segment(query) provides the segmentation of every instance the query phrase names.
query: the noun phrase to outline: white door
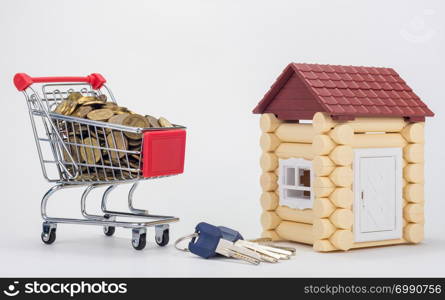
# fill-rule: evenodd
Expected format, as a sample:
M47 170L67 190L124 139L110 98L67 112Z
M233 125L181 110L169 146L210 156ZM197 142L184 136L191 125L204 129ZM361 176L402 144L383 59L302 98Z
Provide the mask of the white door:
M397 239L402 237L402 152L400 148L366 148L366 149L355 149L354 168L355 177L354 188L354 212L355 218L354 229L355 241L359 242Z

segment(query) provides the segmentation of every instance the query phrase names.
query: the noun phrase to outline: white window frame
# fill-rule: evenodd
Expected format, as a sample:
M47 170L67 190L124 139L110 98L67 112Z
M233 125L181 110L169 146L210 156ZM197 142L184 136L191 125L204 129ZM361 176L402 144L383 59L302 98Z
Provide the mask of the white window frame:
M314 194L312 189L313 183L313 177L312 162L301 158L291 158L287 159L279 159L279 185L280 201L280 205L298 209L308 209L313 207ZM308 169L310 172L310 187L305 187L300 185L299 169ZM288 196L288 190L303 191L309 191L310 195L309 199L306 197L297 197L299 196L292 197ZM295 184L287 184L286 180L287 178L287 170L291 168L295 169L294 173L295 179Z
M354 160L353 164L354 174L354 182L353 186L354 198L354 205L353 209L354 213L354 223L358 225L360 221L362 194L360 183L360 159L368 157L394 157L396 162L395 171L396 180L395 195L395 226L394 230L367 232L361 232L358 228L354 228L354 234L355 242L363 242L389 240L402 238L403 217L402 186L402 180L403 176L402 167L403 169L402 160L403 155L401 148L359 148L354 150Z

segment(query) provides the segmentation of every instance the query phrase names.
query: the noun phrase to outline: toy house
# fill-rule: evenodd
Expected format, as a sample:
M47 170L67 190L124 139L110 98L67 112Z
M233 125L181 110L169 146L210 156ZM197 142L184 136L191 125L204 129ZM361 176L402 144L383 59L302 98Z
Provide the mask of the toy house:
M261 116L260 121L261 133L260 144L263 152L260 161L262 172L260 180L262 191L261 197L263 237L269 237L275 240L287 240L313 245L314 250L322 252L407 243L418 243L423 239L424 219L424 118L435 115L419 98L399 75L392 68L362 67L291 63L285 69L253 111Z

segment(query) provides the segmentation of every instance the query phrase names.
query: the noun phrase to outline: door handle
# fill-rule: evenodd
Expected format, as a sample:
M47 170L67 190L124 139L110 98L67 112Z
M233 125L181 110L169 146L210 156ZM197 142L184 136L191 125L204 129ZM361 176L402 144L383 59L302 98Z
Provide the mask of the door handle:
M365 207L364 192L364 190L362 190L361 193L361 198L362 206Z

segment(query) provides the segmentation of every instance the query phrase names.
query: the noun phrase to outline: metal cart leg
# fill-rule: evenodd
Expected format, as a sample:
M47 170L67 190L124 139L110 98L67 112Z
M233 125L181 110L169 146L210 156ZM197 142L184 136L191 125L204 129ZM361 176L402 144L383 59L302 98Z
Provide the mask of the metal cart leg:
M106 217L97 215L88 214L86 210L86 200L90 192L94 189L98 187L97 185L91 185L86 188L81 197L81 212L83 216L87 219L98 220L102 220L106 219Z
M130 212L142 214L149 214L148 210L146 210L134 208L133 203L133 196L134 192L138 186L139 182L135 182L130 189L128 195L128 207L130 211Z
M107 209L108 197L110 192L114 190L116 186L112 185L107 188L103 194L102 199L101 208L104 214L111 216L131 217L142 218L155 219L159 219L159 221L154 220L150 223L153 225L159 225L179 221L179 218L171 216L157 215L153 215L148 213L144 213L145 210L133 209L137 212L128 212L112 211ZM130 190L129 197L129 207L131 201L131 204L133 200L132 196L138 184L133 184Z
M132 228L132 244L135 249L142 250L146 244L146 227L155 226L156 240L158 245L163 246L167 244L169 240L169 228L168 223L177 222L179 218L169 216L151 215L147 213L137 212L120 212L107 210L106 206L109 193L117 186L112 185L107 188L103 194L101 206L104 216L89 214L86 209L86 201L88 196L92 190L103 185L91 185L86 188L82 194L81 201L81 213L84 219L67 218L49 217L47 213L47 206L49 198L56 192L66 188L72 188L76 185L69 185L59 184L50 188L45 194L42 199L41 206L41 214L44 221L41 236L43 242L47 244L51 244L55 241L57 225L59 223L81 224L88 225L98 225L103 226L105 235L109 236L113 235L115 231L115 227ZM147 221L138 221L134 222L124 221L117 221L116 217L132 217L146 219L151 219ZM129 206L132 206L132 195L137 185L133 185L131 189L131 196L129 196ZM132 208L137 211L143 211L138 209Z

